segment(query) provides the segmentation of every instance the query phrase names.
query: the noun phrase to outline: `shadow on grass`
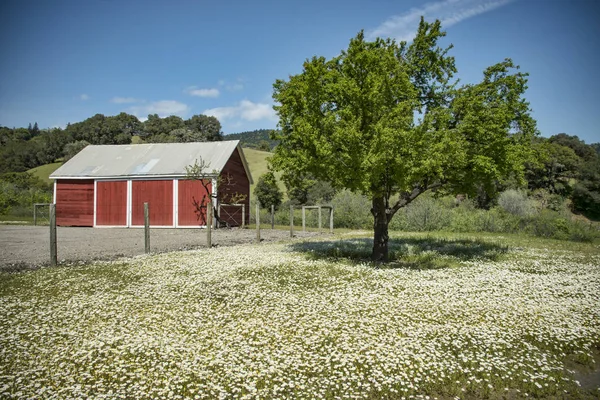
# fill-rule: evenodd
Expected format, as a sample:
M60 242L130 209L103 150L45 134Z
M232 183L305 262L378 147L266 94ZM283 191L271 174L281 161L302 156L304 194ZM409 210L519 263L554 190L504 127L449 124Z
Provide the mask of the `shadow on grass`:
M290 245L292 250L307 254L308 257L315 259L325 259L337 261L347 261L358 264L368 264L376 268L402 268L420 270L426 270L446 268L455 266L462 261L474 261L478 260L491 261L497 260L508 251L508 246L475 239L445 239L425 237L421 238L394 238L389 240L389 263L377 263L370 260L373 243L372 239L360 238L327 241L303 242L294 243Z

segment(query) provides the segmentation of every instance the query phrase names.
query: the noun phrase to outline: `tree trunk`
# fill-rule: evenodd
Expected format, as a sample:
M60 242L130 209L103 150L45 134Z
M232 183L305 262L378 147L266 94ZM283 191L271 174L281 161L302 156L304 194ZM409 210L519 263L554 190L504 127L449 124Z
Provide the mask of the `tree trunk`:
M384 262L388 262L388 223L389 223L385 205L386 203L384 198L374 198L372 204L372 213L374 217L374 238L372 256L372 261Z

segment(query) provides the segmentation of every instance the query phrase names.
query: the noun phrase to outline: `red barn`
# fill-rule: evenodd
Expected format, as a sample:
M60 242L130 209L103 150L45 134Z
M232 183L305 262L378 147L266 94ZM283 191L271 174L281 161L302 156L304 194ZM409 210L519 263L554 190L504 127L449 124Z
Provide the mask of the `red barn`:
M64 164L49 177L54 180L54 202L56 206L57 226L119 227L138 227L144 225L144 203L149 202L150 224L156 227L200 227L206 225L205 209L200 211L195 203L206 201L209 197L205 188L216 193L217 202L227 203L232 194L245 195L245 221L249 220L249 199L252 180L243 152L238 141L121 145L90 145ZM186 166L193 165L196 160L207 165L208 179L202 184L199 180L186 180ZM221 219L233 226L242 225L241 207L223 207L227 212L222 212Z

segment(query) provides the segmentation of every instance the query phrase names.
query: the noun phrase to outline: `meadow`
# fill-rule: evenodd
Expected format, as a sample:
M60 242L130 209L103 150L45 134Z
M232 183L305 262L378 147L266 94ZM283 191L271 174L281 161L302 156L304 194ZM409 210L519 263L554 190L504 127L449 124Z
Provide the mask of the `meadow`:
M159 254L85 265L64 266L0 275L0 398L221 398L379 399L424 398L596 398L599 390L579 387L577 374L598 369L596 361L600 344L600 251L597 245L512 236L424 234L394 234L391 243L392 263L385 265L367 263L370 241L361 234L353 233L311 241L297 241Z

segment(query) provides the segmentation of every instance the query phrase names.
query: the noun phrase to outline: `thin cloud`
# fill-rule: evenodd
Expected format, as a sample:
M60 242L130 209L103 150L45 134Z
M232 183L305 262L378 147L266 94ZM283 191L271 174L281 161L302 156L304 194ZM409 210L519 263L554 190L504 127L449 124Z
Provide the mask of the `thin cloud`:
M510 3L514 0L445 0L437 2L425 4L424 6L412 9L402 14L391 17L374 29L367 33L367 39L372 40L378 37L390 37L400 41L410 41L414 38L421 16L430 21L437 19L441 20L442 26L446 28L459 23L465 20L490 11Z
M192 96L211 98L215 98L219 96L220 95L220 91L218 89L214 88L199 88L195 86L191 86L187 88L184 92Z
M262 103L257 103L247 100L242 100L238 105L229 107L221 107L204 110L202 114L214 116L219 120L238 119L247 121L268 120L276 120L276 116L275 112L270 104Z
M81 94L79 97L80 100L85 101L90 99L90 96L86 94Z
M184 118L189 112L190 110L188 105L174 100L164 100L162 101L153 102L146 105L129 107L128 112L140 118L144 118L150 114L158 114L160 118L172 115L176 115Z
M143 102L142 100L131 97L114 97L109 101L116 104L127 104L134 103Z
M240 78L239 78L234 82L229 82L225 80L220 80L218 81L218 85L225 88L226 91L233 92L240 91L244 89L244 80Z

